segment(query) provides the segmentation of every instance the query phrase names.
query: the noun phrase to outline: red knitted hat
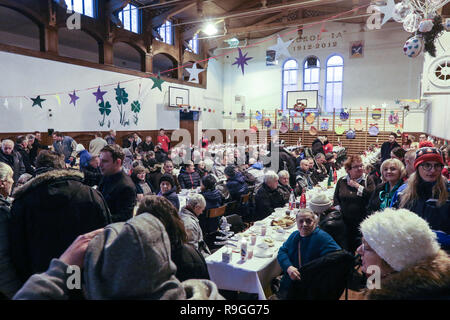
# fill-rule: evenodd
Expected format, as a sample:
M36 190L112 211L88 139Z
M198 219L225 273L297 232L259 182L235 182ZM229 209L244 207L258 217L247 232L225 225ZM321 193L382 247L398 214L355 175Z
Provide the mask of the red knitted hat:
M434 147L434 144L430 141L423 141L419 143L419 148L430 147Z
M443 165L445 165L443 160L442 153L439 149L432 147L423 147L425 148L421 148L416 151L416 158L414 163L414 167L416 170L418 166L422 163L429 161L435 161L440 163Z

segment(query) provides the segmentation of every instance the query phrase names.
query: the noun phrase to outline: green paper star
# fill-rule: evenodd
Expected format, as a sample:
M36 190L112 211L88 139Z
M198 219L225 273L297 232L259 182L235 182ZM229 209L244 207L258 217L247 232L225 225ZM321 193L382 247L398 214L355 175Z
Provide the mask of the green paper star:
M149 78L153 81L153 85L151 89L158 88L162 93L162 89L161 87L162 83L166 82L160 78L160 74L158 71L158 76L156 77L151 77Z
M42 105L41 105L43 101L47 100L45 99L41 99L40 96L37 96L35 99L31 98L32 101L33 99L33 103L32 107L35 107L33 106L38 105L41 109L42 107Z

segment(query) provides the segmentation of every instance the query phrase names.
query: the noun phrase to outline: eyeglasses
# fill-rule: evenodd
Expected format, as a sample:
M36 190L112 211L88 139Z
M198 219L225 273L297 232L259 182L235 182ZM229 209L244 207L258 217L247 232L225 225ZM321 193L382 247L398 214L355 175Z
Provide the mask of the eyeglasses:
M421 164L422 168L426 171L431 171L432 167L433 168L437 171L438 171L442 170L443 166L443 165L439 163L432 165L434 164L428 163L425 163Z

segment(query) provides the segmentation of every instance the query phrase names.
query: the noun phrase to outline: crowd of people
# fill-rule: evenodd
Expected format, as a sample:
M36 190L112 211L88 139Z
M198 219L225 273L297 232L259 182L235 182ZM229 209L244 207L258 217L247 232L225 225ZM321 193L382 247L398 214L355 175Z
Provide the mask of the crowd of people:
M53 133L53 146L42 145L39 132L0 142L0 296L7 299L62 299L123 299L127 298L170 299L222 299L216 286L209 278L205 258L213 251L206 238L219 230L220 219L207 216L210 210L234 203L232 214L238 214L247 227L256 221L265 219L277 208L284 207L292 198L298 197L343 167L348 174L337 181L333 200L320 195L310 200L309 209L300 211L296 216L298 228L280 249L278 259L284 275L278 298L299 298L298 290L306 290L297 284L302 278L302 266L344 249L350 256L360 253L365 270L369 245L390 268L387 274L391 275L410 265L402 261L400 268L388 258L393 255L372 229L386 221L376 217L396 209L412 221L411 212L422 222L417 238L422 232L429 237L429 254L419 255L414 264L423 258L434 259L438 256L449 267L448 255L439 248L450 249L450 203L448 179L448 151L437 148L425 139L417 149L399 147L394 133L381 147L379 163L364 165L361 156L336 152L326 137L318 137L310 147L300 146L288 148L273 135L271 145L219 145L210 143L204 134L198 146L171 147L170 139L162 128L154 144L151 136L141 138L137 133L124 137L120 147L113 129L104 137L98 132L87 148L59 132ZM69 290L65 284L69 275L65 271L70 264L83 268L83 289ZM278 154L277 171L273 171L269 160L276 147ZM191 190L184 206L180 202L183 189ZM400 236L409 237L406 230ZM367 294L369 298L382 295Z

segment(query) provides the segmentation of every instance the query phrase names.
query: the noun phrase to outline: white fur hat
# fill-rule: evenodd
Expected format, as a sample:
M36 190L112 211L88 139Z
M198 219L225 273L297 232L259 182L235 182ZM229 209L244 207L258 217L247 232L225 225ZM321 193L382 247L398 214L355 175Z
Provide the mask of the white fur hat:
M386 208L385 210L374 213L367 218L361 223L360 228L364 238L373 250L395 270L399 271L406 267L414 265L420 260L435 256L441 248L436 240L436 235L430 228L427 222L416 214L406 209L396 209Z
M332 201L323 193L319 193L321 194L315 194L311 199L309 203L309 207L316 213L320 214L330 208L332 204Z

